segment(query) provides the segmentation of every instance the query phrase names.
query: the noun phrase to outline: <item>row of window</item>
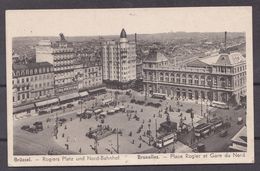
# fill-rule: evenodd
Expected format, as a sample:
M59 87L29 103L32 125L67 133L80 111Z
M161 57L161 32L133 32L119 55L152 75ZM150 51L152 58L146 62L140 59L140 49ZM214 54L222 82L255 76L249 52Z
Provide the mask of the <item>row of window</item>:
M207 84L207 85L211 86L213 85L217 86L217 80L214 76L213 79L209 75L207 78L205 83L205 78L204 76L203 76L200 81L200 84L199 84L199 80L197 76L195 79L189 78L188 79L184 78L176 77L178 78L173 77L169 78L170 77L165 77L161 76L159 79L160 82L168 82L180 84L186 84L188 83L189 85L202 85L204 86L206 82ZM231 87L231 81L230 79L226 79L222 77L220 80L220 86L224 88L227 87L225 86ZM156 81L154 77L151 75L152 76L148 77L148 81ZM146 78L147 80L147 77Z
M44 67L42 68L29 69L21 70L17 70L13 72L14 76L24 76L28 75L26 76L40 74L48 73L53 71L53 67Z
M53 79L53 74L49 73L51 74L47 74L32 76L24 78L21 78L13 79L13 85L23 83L21 84L25 83L28 83L33 81L37 81L40 80L38 81L49 79Z

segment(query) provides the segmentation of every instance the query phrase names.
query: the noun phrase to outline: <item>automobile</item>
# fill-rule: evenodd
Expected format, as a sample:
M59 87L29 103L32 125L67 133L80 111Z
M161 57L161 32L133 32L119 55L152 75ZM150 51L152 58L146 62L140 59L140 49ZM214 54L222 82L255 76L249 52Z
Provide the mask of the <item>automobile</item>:
M31 133L38 133L37 129L32 127L30 127L27 131Z
M65 118L59 118L58 121L61 125L62 124L66 122L68 120Z
M28 125L24 125L20 128L23 130L27 130L31 127Z
M226 130L222 130L219 135L221 136L219 137L226 137L228 133L228 131Z
M67 104L67 108L71 108L75 106L72 104Z
M36 122L33 124L36 130L38 131L42 131L43 129L43 123L38 121L39 122Z

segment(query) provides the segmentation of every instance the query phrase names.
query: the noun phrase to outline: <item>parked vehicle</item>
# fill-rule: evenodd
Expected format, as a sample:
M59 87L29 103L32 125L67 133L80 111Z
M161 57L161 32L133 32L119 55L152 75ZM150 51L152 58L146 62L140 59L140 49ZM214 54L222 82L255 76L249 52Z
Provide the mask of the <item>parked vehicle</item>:
M24 125L20 128L23 130L27 130L26 131L30 128L30 125Z
M36 122L32 125L34 125L37 131L42 131L43 129L43 123L41 122Z
M166 100L166 95L165 94L157 93L153 93L152 98L161 99L162 100Z
M67 104L67 108L71 108L75 106L72 104Z

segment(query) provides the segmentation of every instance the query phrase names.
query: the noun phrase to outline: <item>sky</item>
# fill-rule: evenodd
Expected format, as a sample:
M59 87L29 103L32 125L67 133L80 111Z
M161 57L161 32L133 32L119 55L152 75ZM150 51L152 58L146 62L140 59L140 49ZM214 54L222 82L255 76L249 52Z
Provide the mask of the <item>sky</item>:
M115 9L82 9L60 10L8 10L6 13L6 32L14 37L21 36L58 36L58 34L62 32L66 36L80 36L119 35L122 28L125 28L127 34L132 34L136 33L141 34L146 34L170 32L184 31L185 32L221 32L225 31L232 32L243 32L247 30L252 23L251 19L252 12L251 7L200 7L195 8L187 7L185 8L137 8Z

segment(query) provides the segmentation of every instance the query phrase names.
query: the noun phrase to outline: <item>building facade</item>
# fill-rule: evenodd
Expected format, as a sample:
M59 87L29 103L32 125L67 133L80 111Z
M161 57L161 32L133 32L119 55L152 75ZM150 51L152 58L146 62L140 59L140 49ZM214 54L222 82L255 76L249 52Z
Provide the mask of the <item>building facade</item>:
M44 99L44 98L53 96L54 94L54 80L53 65L47 62L39 62L41 63L24 64L26 65L19 64L21 65L14 64L13 67L13 103L15 106L18 105L28 103L32 101Z
M136 46L135 42L130 42L128 41L126 33L124 29L122 29L119 42L114 41L110 41L103 43L102 47L102 51L103 73L103 80L106 81L115 81L119 83L126 84L136 79Z
M77 91L78 87L77 83L75 79L74 71L75 67L75 55L73 45L72 43L67 41L62 33L60 35L60 40L55 42L56 43L52 43L49 41L45 40L40 42L36 48L36 62L43 62L43 61L52 63L53 64L54 70L54 76L55 94L57 95L67 93L72 93Z
M86 61L84 62L77 62L75 70L74 69L75 78L78 84L78 90L81 91L86 90L91 88L95 88L100 86L103 84L102 75L102 66L100 62L92 61Z
M182 67L178 67L170 64L167 58L162 54L156 50L151 50L148 57L143 61L144 89L147 94L159 93L164 94L170 97L181 99L192 99L197 100L199 99L213 101L218 101L226 103L234 101L238 104L242 95L246 95L246 60L240 53L220 54L203 58L198 58L182 65Z

